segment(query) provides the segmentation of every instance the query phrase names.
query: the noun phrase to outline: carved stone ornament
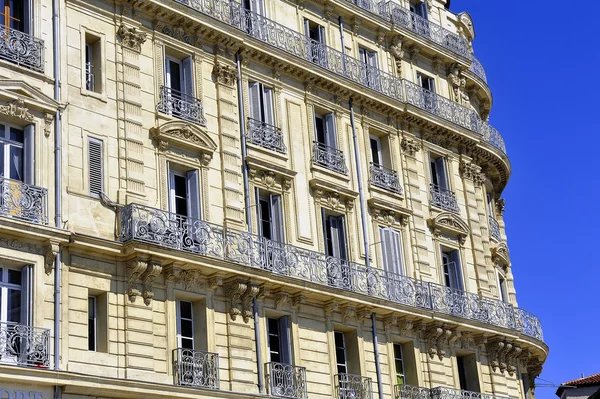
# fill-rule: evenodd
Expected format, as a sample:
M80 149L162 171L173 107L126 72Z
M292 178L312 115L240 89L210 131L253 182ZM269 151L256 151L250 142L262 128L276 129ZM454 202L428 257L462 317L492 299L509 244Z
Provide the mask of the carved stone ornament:
M342 320L343 324L347 324L347 323L350 319L355 318L357 314L356 309L354 306L346 306L342 308Z
M404 152L410 155L410 156L414 156L421 148L421 141L415 138L412 138L404 137L401 142L401 146Z
M492 367L493 371L500 371L500 373L507 371L510 376L513 376L517 369L518 362L523 348L509 341L497 340L488 343L486 346L491 367Z
M142 290L142 295L144 299L144 303L149 306L154 296L153 289L153 284L156 277L160 274L162 270L162 266L158 263L154 262L148 262L147 268L140 277L142 284L143 292Z
M436 355L441 362L446 354L446 348L448 344L449 339L452 335L452 331L443 327L439 326L435 326L429 328L425 333L425 337L429 347L429 355L432 360Z
M306 303L306 297L302 295L297 295L292 298L291 308L295 311L299 311L301 305Z
M217 147L216 143L210 137L205 130L197 125L183 121L169 121L158 127L150 128L150 135L154 140L157 150L161 152L168 152L170 145L193 150L199 154L198 161L204 166L208 166Z
M276 307L277 310L281 310L289 301L289 295L286 293L281 292L276 294L275 295L274 299Z
M204 280L202 273L198 270L186 270L181 273L179 280L183 285L186 291L192 291L197 290L205 285Z
M186 32L181 26L176 26L158 25L154 28L162 33L182 42L192 45L194 44L194 37Z
M22 120L31 122L35 119L34 114L30 113L23 100L19 99L0 105L0 114L11 116Z
M393 327L398 324L398 320L396 316L390 316L384 319L384 329L387 334L391 334Z
M53 115L49 113L45 113L44 118L44 135L47 139L49 137L52 129L52 123L54 119Z
M453 92L453 99L458 103L465 106L470 107L470 100L469 95L466 89L467 80L464 76L462 72L461 66L457 63L453 63L449 68L448 78Z
M217 62L214 67L213 72L214 77L217 82L224 85L231 86L235 84L237 76L236 69L228 65L224 65Z
M398 215L394 211L383 209L375 207L371 207L371 212L374 220L381 224L388 226L388 227L400 223L402 217Z
M332 317L334 312L337 312L339 309L339 304L335 302L330 302L324 305L324 312L327 317Z
M471 162L466 161L461 159L460 167L460 171L463 178L473 181L476 187L480 187L484 181L484 176L481 172L481 167Z
M369 309L362 309L358 311L356 317L360 325L363 325L365 321L366 320L371 318L371 315L374 313Z
M397 76L401 76L402 66L402 61L404 57L403 40L403 36L397 35L392 39L392 43L390 46L390 52L394 58L397 72Z
M126 268L128 280L128 295L131 302L135 302L136 296L143 295L145 305L149 305L154 295L152 291L154 281L157 275L161 274L162 268L159 263L148 260L139 259L135 259L128 262Z
M504 214L505 206L505 199L502 198L495 201L498 214L502 215Z
M472 22L472 18L468 12L461 12L458 16L458 20L460 24L461 24L464 31L468 32L468 37L466 38L470 41L474 40L475 36L474 26Z
M493 264L500 264L504 270L510 265L510 257L508 248L505 243L501 243L495 247L491 249L492 258Z
M146 33L140 31L135 27L127 27L122 23L119 27L117 34L121 41L122 45L138 51L142 50L141 49L141 45L148 39Z
M249 320L253 315L252 307L253 299L259 294L259 287L255 284L239 281L228 284L227 295L230 299L231 303L230 314L232 320L235 321L240 314L246 324Z
M49 276L54 268L56 257L60 248L59 247L59 243L55 241L48 240L45 247L45 252L44 256L45 260L45 273Z
M442 231L449 233L457 237L460 244L463 245L470 233L470 229L467 223L459 216L450 212L442 212L435 217L427 221L428 225L436 237L440 237Z

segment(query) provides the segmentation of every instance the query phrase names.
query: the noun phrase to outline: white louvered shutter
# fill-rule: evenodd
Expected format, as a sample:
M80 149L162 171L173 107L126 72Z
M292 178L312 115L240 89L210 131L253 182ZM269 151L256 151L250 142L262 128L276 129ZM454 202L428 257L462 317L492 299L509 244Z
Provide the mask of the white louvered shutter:
M88 143L88 159L89 181L89 194L93 196L99 196L103 189L103 156L102 152L103 142L97 139L89 138Z

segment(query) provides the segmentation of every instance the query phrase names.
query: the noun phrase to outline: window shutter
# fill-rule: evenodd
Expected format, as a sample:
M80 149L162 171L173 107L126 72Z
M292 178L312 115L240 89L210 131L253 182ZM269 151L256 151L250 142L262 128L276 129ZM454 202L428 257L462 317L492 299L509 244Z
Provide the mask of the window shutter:
M260 188L256 187L254 188L255 194L255 204L257 220L257 234L261 237L263 237L262 220L262 209L260 205L260 196L259 189ZM250 208L246 211L250 212Z
M281 363L286 364L292 364L291 344L289 316L284 316L279 319L279 329L280 345L280 349Z
M448 189L447 176L446 178L445 158L441 157L435 160L437 177L438 185L442 188L446 190Z
M90 138L88 140L88 160L89 182L89 194L95 196L99 196L103 189L103 161L102 150L103 144L101 140Z
M24 182L28 184L35 184L35 124L29 124L24 129Z
M32 35L34 34L33 29L32 9L33 9L31 0L26 0L22 2L23 6L23 20L24 18L23 32Z
M29 326L33 325L32 315L33 303L33 265L27 265L22 267L21 272L21 314L20 316L21 320L21 324Z
M367 59L367 63L370 67L377 68L377 56L376 52L371 52L367 51L366 53L368 58Z
M263 92L262 94L263 100L264 122L271 125L275 125L274 120L274 113L273 100L272 89L267 87L263 87Z
M333 113L328 113L330 114L325 115L325 127L326 133L325 131L326 144L327 146L336 148L335 120L334 115Z
M380 143L378 139L373 137L370 138L371 150L372 158L372 162L377 165L381 165L380 152Z
M380 233L381 247L383 262L383 266L385 271L389 272L393 272L392 264L391 249L389 229L380 227Z
M347 260L346 246L345 223L344 216L335 217L337 226L338 243L337 244L339 248L339 257L344 260Z
M174 175L171 173L170 168L170 164L168 160L166 163L167 178L168 184L168 211L171 213L175 213L175 190Z
M451 277L452 287L459 290L463 290L462 277L461 270L460 257L459 252L456 250L450 254L450 260L451 262L449 266L449 270L451 273Z
M249 82L249 88L250 110L250 117L255 120L262 121L261 114L261 85L257 82Z
M308 19L304 19L304 27L305 35L308 37L310 37L310 32L309 21Z
M284 243L284 239L283 220L282 214L281 195L270 195L270 202L272 218L272 223L271 227L273 240L280 243Z
M164 60L165 68L165 74L164 79L165 77L164 86L170 88L171 86L170 61L168 57L166 56L165 52L165 48L163 45L162 50L162 56Z
M188 198L187 205L188 209L187 212L189 217L196 220L201 220L200 203L199 176L199 171L197 170L187 171L186 177L187 181Z
M418 5L419 9L419 15L423 17L424 19L428 19L428 13L427 6L425 2L422 3Z
M323 236L324 240L325 254L328 256L332 256L334 255L330 252L328 243L332 240L331 228L326 227L330 218L325 214L325 209L321 208L322 225L323 229Z
M340 233L339 218L332 216L328 216L330 227L330 234L331 240L332 246L331 244L333 250L331 255L337 258L341 258L341 254L340 251L341 247L340 242Z
M326 44L325 33L325 29L323 26L319 25L318 26L318 42L322 44ZM325 61L324 59L323 62Z
M191 56L184 59L182 63L183 72L183 78L184 82L183 85L183 89L184 93L190 96L194 96L194 90L193 67L193 61Z
M403 275L402 251L401 248L401 240L400 233L395 230L389 229L389 235L391 243L392 248L393 262L393 272L399 275Z
M359 48L359 60L364 63L366 64L367 62L366 52L365 49L361 48Z

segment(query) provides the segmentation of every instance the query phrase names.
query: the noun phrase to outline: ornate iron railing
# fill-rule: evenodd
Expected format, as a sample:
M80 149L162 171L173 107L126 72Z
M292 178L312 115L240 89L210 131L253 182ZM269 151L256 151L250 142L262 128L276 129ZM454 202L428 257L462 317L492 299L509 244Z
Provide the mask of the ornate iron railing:
M473 55L472 58L472 62L470 66L469 65L469 70L479 77L486 83L487 83L487 78L485 70L483 66L479 60Z
M289 398L304 399L308 397L307 393L306 368L274 362L266 363L267 369L269 392L271 396Z
M315 141L313 144L313 152L312 163L345 175L348 173L343 152L337 149Z
M439 387L429 389L429 388L407 385L395 385L396 399L512 399L508 397L496 395L457 389L453 388Z
M1 26L0 39L0 58L42 73L44 72L44 41L26 33L5 26Z
M47 211L47 189L34 186L18 181L0 177L0 216L8 216L40 224L48 224Z
M50 333L49 329L39 328L22 325L8 322L0 322L0 363L7 363L22 366L49 367L50 357Z
M498 223L494 217L490 216L489 217L489 221L490 233L491 237L492 237L499 241L501 240L501 236L500 227Z
M371 378L350 374L335 374L337 397L339 399L372 399L372 382Z
M174 383L177 385L190 386L214 389L219 389L219 354L182 348L173 350L173 367Z
M248 129L247 140L251 143L270 150L285 154L287 151L287 147L285 146L281 129L277 127L264 122L249 118L248 119Z
M423 93L418 86L405 80L405 84L411 91L411 100L405 97L402 79L371 66L326 45L315 41L304 34L291 29L254 12L244 9L240 3L234 1L218 0L175 0L180 3L240 30L260 41L300 58L313 63L338 75L399 101L405 101L474 131L482 135L484 140L506 153L504 142L497 130L480 120L476 112L448 99L432 94ZM470 57L466 40L451 32L391 2L374 3L369 0L355 0L355 4L364 5L367 10L374 10L388 20L417 32L425 32L430 39L466 57Z
M93 66L91 63L87 62L85 65L85 73L86 78L85 82L86 86L86 90L90 91L94 91L95 89L95 76L93 72Z
M159 96L159 101L156 106L156 111L175 116L181 119L185 120L205 126L207 122L203 114L203 106L200 100L192 96L165 86L161 86Z
M455 212L459 213L459 208L457 202L455 193L449 190L434 184L430 184L430 200L431 204L438 207L448 211Z
M225 228L221 226L137 204L130 204L119 210L119 240L124 243L134 241L179 250L214 259L218 259L267 271L271 273L383 299L402 305L424 309L514 330L543 341L539 320L531 314L502 301L481 297L476 294L450 289L444 286L388 272L378 268L368 267L317 252L273 241L242 231Z
M402 189L400 185L398 173L395 170L389 169L377 164L371 163L370 166L370 184L398 194L402 193Z

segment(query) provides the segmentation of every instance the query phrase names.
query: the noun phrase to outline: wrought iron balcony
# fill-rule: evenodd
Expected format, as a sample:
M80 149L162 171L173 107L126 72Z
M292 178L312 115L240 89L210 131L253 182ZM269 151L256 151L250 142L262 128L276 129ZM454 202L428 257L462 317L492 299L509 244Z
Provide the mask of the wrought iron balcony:
M339 173L346 175L348 171L345 162L345 157L342 151L337 149L315 141L313 144L313 156L312 160L313 164L318 165Z
M213 389L219 389L219 354L189 349L179 348L173 351L173 367L174 383L177 385L189 386Z
M337 374L335 376L337 392L337 399L372 399L372 382L371 378L350 374Z
M400 194L402 193L402 189L400 185L399 180L398 174L395 170L389 169L377 164L371 163L370 166L370 184L377 187L382 188L389 191Z
M40 224L48 224L47 213L47 189L34 186L18 181L0 177L0 216L7 216Z
M0 58L42 73L44 72L44 41L26 33L3 26L0 35Z
M0 322L0 363L4 363L22 366L28 366L45 368L49 367L50 357L50 330L46 329L33 327L7 322Z
M291 29L254 12L244 9L239 2L220 0L175 0L178 2L229 25L262 42L328 70L333 73L401 102L407 102L480 134L485 141L505 152L506 150L502 137L495 129L479 118L476 112L440 96L424 94L421 88L408 81L404 81L404 89L402 79L380 70L321 43L315 41L304 34ZM416 32L427 32L427 38L450 49L454 49L460 54L470 58L465 39L441 27L426 20L394 3L371 3L367 0L356 0L355 4L364 5L367 10L375 10L386 19L398 24L403 23L410 29ZM433 102L422 97L436 97L435 106L427 105Z
M479 60L474 56L472 56L472 62L470 66L469 65L469 70L479 77L486 83L487 83L487 79L485 70L483 66Z
M455 193L451 191L441 187L434 184L430 184L430 201L433 206L436 206L445 210L458 213L459 211Z
M285 154L287 152L287 148L284 143L283 136L280 128L261 121L250 118L248 118L248 131L247 138L249 142L255 145L274 151Z
M159 101L156 107L156 111L171 115L172 115L184 120L206 126L206 120L203 114L203 106L200 100L194 97L179 91L169 88L165 86L161 86L159 96Z
M490 216L489 218L490 236L494 238L499 241L501 240L501 235L500 228L498 223L494 217Z
M119 210L119 240L124 243L133 241L183 251L211 259L218 259L262 270L277 275L282 275L309 282L390 301L401 305L430 310L440 313L513 330L542 341L543 337L539 320L533 315L502 301L481 297L476 294L453 290L441 285L387 272L381 269L369 267L291 245L279 243L249 233L170 213L166 211L131 203Z
M271 362L267 364L269 392L271 396L286 398L304 399L308 397L307 393L306 374L306 368L281 363Z
M510 399L509 397L470 391L456 389L443 387L429 388L407 385L395 385L396 399Z

